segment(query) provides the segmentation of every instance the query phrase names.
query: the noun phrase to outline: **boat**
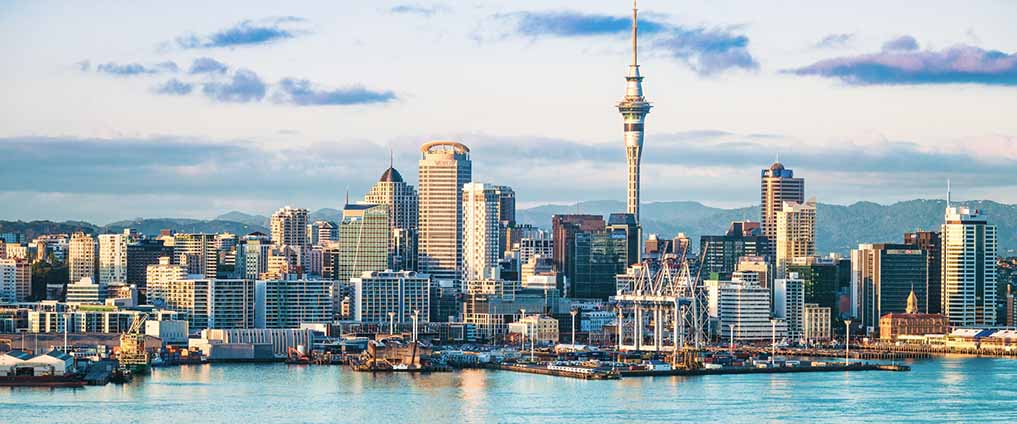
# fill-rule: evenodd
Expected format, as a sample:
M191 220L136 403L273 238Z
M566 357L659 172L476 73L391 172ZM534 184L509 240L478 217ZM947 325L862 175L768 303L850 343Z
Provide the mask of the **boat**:
M87 384L80 374L66 374L64 375L31 375L9 376L0 376L0 387L82 387Z

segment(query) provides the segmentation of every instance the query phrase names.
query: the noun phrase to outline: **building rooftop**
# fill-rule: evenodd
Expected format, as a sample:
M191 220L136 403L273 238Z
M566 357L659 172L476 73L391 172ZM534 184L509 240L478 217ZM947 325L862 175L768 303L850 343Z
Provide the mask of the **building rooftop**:
M390 166L383 174L379 180L379 182L402 182L404 181L401 175L395 168Z

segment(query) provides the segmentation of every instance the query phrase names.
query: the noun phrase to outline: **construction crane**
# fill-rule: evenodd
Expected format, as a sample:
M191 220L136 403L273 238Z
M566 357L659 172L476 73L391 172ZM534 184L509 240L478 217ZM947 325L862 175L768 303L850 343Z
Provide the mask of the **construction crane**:
M146 336L143 330L146 321L148 317L146 314L138 314L127 332L121 335L118 357L121 367L130 370L132 374L147 374L150 370L151 358L145 347Z

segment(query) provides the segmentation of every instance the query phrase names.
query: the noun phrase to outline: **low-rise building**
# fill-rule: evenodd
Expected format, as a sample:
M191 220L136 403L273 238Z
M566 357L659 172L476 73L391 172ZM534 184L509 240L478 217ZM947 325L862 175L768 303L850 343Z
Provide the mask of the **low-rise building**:
M906 313L889 313L881 316L879 321L880 339L886 341L895 341L901 336L919 336L931 334L944 334L948 332L950 327L948 317L941 314L918 313L918 300L915 292L913 289L907 299Z
M825 341L831 339L831 308L809 303L804 305L803 322L803 338L808 341Z
M538 344L556 344L559 339L559 335L558 320L544 315L528 315L513 323L508 324L508 330L510 334L516 334L528 341L532 339Z

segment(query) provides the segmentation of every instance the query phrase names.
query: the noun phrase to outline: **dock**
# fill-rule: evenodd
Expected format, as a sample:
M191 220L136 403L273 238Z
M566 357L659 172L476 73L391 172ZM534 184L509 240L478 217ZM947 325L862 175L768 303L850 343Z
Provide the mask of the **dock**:
M897 372L910 371L910 367L905 365L868 364L858 363L853 363L849 365L837 364L814 366L782 367L768 367L764 368L748 367L728 367L709 369L705 368L693 369L647 370L620 370L621 376L626 377L675 376L723 375L738 374L769 374L792 373L821 372L866 371L893 371Z
M548 367L547 365L525 364L496 364L489 367L493 369L518 372L554 376L590 380L613 380L621 378L620 374L613 370L573 367Z

